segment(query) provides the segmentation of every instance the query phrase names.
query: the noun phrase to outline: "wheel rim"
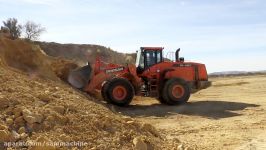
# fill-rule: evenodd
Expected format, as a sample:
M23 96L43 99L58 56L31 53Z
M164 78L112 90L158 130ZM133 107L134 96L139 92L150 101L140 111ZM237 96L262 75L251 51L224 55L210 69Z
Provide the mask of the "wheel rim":
M174 85L172 89L172 94L176 99L177 97L177 99L182 97L184 95L185 91L183 87L184 86L178 85Z
M118 85L120 86L117 86L114 88L112 93L114 98L117 100L121 101L122 100L126 97L127 93L127 91L125 87Z

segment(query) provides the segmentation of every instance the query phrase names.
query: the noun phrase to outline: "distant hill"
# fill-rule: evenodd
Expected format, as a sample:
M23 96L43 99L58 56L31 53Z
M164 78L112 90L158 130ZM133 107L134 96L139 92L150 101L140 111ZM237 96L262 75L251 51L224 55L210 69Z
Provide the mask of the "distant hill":
M249 75L253 75L262 74L266 74L266 70L261 70L263 71L228 71L218 72L210 73L209 76L212 77L227 76L234 76Z
M89 62L93 63L96 57L96 56L100 56L103 61L118 64L135 63L135 55L137 54L130 54L120 53L115 51L110 48L104 47L104 46L88 44L63 44L52 42L42 42L38 41L34 44L38 44L45 53L50 56L56 57L60 57L74 61L80 65L84 65L85 64L89 61Z

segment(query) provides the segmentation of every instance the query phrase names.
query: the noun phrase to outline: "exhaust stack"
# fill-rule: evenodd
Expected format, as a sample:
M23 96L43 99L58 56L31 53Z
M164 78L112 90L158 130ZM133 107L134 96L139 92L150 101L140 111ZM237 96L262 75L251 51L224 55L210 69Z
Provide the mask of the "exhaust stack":
M179 54L180 48L178 48L175 53L176 61L177 63L180 59L179 58Z

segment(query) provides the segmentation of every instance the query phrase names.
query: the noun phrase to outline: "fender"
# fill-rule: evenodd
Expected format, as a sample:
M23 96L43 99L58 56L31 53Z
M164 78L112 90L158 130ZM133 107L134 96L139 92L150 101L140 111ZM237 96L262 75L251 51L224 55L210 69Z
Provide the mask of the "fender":
M173 68L170 68L166 69L161 72L160 71L159 78L159 86L158 90L161 95L162 91L166 78L165 77L165 75L169 72L174 71L174 69Z

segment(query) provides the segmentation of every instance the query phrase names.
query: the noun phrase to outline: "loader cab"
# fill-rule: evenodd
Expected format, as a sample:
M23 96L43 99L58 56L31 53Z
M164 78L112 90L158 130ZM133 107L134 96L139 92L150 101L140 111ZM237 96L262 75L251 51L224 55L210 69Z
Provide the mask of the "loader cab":
M163 61L162 52L163 48L161 47L141 47L139 51L137 51L136 65L137 69L137 73L140 74L150 67Z

